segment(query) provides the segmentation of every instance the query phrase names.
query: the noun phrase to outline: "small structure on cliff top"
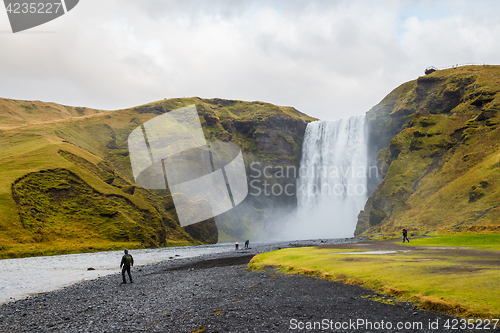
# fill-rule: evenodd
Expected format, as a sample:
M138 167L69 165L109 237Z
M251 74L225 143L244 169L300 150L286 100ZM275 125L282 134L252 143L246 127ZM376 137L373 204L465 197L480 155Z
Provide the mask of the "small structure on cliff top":
M432 73L438 70L436 67L432 66L431 66L425 69L425 75L431 74Z

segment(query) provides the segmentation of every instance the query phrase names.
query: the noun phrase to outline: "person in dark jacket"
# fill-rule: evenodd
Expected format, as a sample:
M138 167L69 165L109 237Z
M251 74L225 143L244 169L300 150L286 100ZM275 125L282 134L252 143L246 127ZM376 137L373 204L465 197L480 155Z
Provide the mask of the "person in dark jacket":
M130 269L133 265L133 256L128 253L128 249L124 249L124 254L121 261L120 267L122 270L122 277L123 281L122 284L126 284L125 272L127 272L129 277L130 283L134 283L133 282Z
M404 244L405 240L409 242L409 240L407 236L407 231L404 227L402 232L403 236L403 242Z

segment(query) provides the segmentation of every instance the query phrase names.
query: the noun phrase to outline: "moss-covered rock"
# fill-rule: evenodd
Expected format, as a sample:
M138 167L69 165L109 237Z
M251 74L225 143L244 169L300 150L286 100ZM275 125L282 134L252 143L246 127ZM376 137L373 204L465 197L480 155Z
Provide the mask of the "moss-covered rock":
M166 229L162 222L162 218L157 210L142 210L124 196L103 194L90 186L77 175L66 169L52 169L28 174L14 182L12 186L12 193L19 208L19 214L22 226L35 242L51 241L61 237L71 237L81 239L87 239L93 237L114 241L127 241L138 242L149 247L156 247L165 243Z

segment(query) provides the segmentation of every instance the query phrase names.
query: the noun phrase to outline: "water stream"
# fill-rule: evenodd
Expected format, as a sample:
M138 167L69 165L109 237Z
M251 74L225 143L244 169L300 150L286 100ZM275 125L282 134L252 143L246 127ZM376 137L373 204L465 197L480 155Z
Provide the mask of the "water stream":
M123 251L107 251L103 252L23 258L0 260L1 281L0 286L0 304L17 299L24 298L31 294L47 292L62 288L84 280L88 280L120 272L119 266ZM194 246L172 247L153 249L130 250L134 258L135 268L145 265L165 261L230 251L234 249L234 244L222 243L223 244ZM96 270L86 270L92 267ZM121 281L119 276L117 281Z

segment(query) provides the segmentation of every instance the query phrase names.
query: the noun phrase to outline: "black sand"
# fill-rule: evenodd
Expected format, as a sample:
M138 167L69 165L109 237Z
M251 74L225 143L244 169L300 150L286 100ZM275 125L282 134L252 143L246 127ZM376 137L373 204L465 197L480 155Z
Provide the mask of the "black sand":
M419 310L411 304L389 305L361 297L376 294L359 286L351 286L304 276L288 276L272 270L265 271L248 271L246 265L254 254L274 249L279 245L255 247L249 250L205 256L192 259L182 259L133 269L134 284L121 285L121 276L113 275L82 283L57 291L5 304L0 307L0 332L7 332L473 332L477 330L444 330L444 323L455 318L436 313ZM398 322L408 325L422 325L422 329L397 329ZM279 247L303 245L318 245L316 241L291 244L280 244ZM439 322L439 329L429 329L429 322ZM316 322L324 325L310 329L306 328ZM363 321L363 325L353 326L357 320ZM366 327L370 321L373 327Z

